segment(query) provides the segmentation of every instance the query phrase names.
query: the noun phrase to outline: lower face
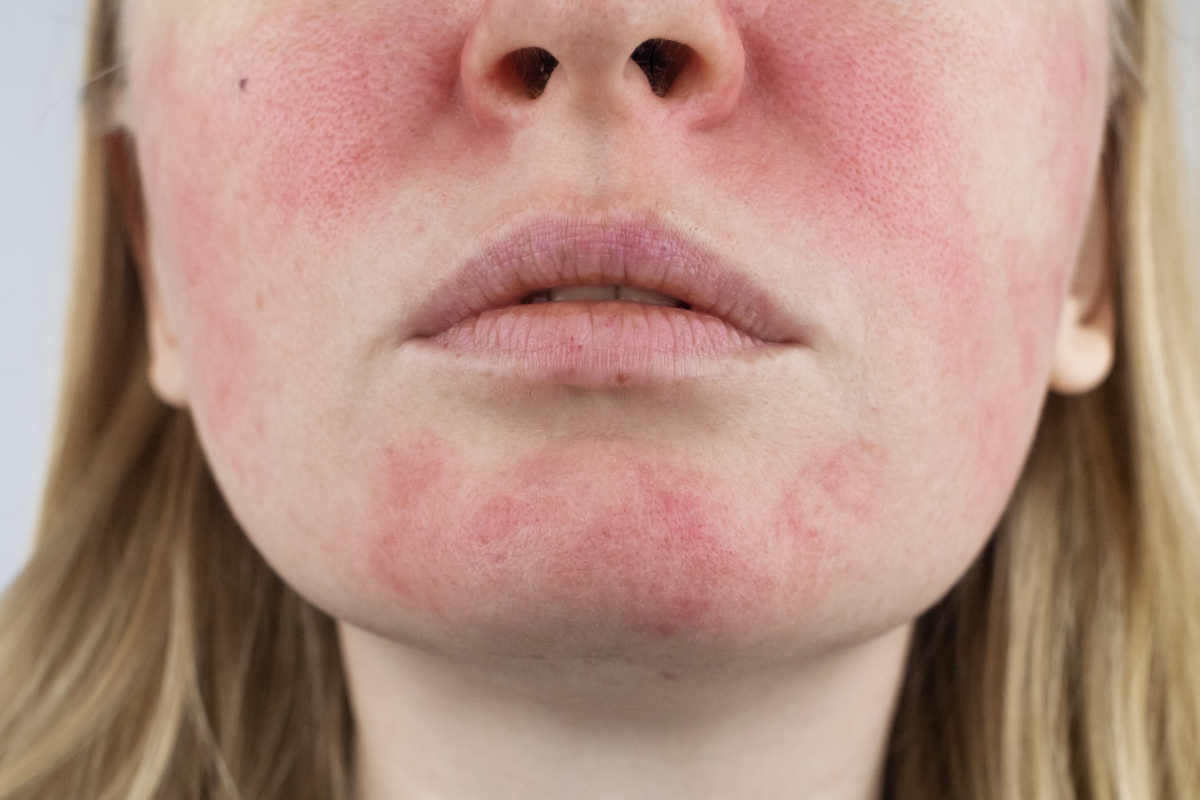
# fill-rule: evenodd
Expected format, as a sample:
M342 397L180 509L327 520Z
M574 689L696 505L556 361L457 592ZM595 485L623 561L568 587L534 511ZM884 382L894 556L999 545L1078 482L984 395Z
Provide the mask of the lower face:
M785 657L881 632L912 619L949 589L985 545L1017 478L1044 399L1060 311L1083 230L1100 149L1107 87L1106 6L1094 0L826 0L793 4L749 0L724 7L745 51L746 75L736 107L722 123L698 129L654 113L592 128L564 114L521 125L482 125L461 97L460 57L483 3L355 0L221 0L199 10L133 5L128 23L132 110L150 216L154 275L180 346L189 406L217 481L252 541L287 582L334 616L390 637L437 647L510 654L718 660L729 654ZM694 378L583 386L428 355L413 331L416 311L482 237L522 219L554 214L603 222L652 214L743 265L812 336L751 362L731 361Z

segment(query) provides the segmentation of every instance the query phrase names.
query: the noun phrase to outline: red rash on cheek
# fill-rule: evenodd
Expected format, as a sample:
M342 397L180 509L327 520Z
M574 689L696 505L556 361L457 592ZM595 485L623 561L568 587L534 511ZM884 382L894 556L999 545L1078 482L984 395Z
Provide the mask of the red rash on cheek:
M788 518L794 521L788 527L811 535L847 522L863 524L874 520L884 484L882 475L886 454L883 448L862 436L857 436L851 441L836 447L829 456L801 465L791 490L786 493Z
M977 148L980 133L971 122L972 99L964 96L962 73L988 76L978 62L977 45L947 23L945 7L911 8L893 14L881 8L868 13L857 3L771 4L764 17L746 21L744 32L749 66L743 111L704 162L724 165L725 182L761 218L794 236L795 270L829 280L832 292L849 292L870 356L904 371L894 379L917 382L930 371L947 372L970 384L981 368L975 343L982 332L979 321L988 317L989 270L984 268L978 199L984 156Z
M276 367L294 356L286 345L304 346L294 331L296 318L316 319L314 305L329 313L319 294L329 283L330 248L362 227L353 223L368 216L374 204L391 199L423 166L452 167L473 151L474 128L455 102L458 57L467 28L436 7L414 10L409 3L377 7L370 17L295 3L283 13L277 5L235 28L216 23L161 28L137 53L130 70L141 164L152 225L155 254L185 353L191 405L199 423L243 479L252 480L238 453L251 452L261 438L262 402L288 377ZM273 336L283 326L293 326L288 335Z
M430 67L418 62L428 55L430 64L438 64L438 54L428 54L428 45L415 49L410 38L386 24L359 25L339 15L323 14L280 21L257 30L249 42L230 46L223 55L227 101L239 104L240 144L270 205L289 217L298 214L336 217L352 200L403 177L417 148L413 140L424 136L416 121L428 119L432 107L450 102L455 76L430 74Z
M1104 111L1084 104L1103 97L1105 67L1095 68L1094 44L1086 40L1084 12L1077 6L1041 11L1003 6L955 15L940 3L867 11L854 2L772 4L762 17L744 20L748 75L741 114L702 156L704 165L716 165L727 184L765 217L777 216L780 227L803 233L804 267L829 259L865 294L859 304L884 315L879 324L920 334L968 380L980 367L975 339L992 316L1007 311L1000 296L1009 275L1027 284L1035 275L1044 299L1047 275L1058 276L1070 262L1061 249L1046 252L1045 231L1063 231L1072 240L1077 214L1058 216L1076 200L1060 193L1088 186L1085 171L1095 166L1089 150L1095 137L1080 130L1099 129ZM996 240L1016 236L1025 247L1018 260L1002 261ZM920 361L920 349L904 354L912 364ZM1031 224L1030 215L1043 206L1047 211ZM1013 311L1027 318L1028 305Z
M783 160L770 163L769 189L791 197L791 203L772 196L773 211L802 208L806 219L838 224L841 233L873 238L883 237L902 245L953 241L969 232L972 220L964 215L964 192L973 167L971 154L963 146L966 132L956 122L958 98L948 95L947 81L930 52L942 52L941 60L956 59L955 68L964 70L965 54L946 45L951 33L920 20L905 24L886 15L871 16L847 3L800 3L773 6L768 17L746 27L746 45L752 76L746 90L746 111L734 124L748 129L741 134ZM750 166L738 156L756 154L757 148L727 148L734 171ZM790 47L774 39L782 29L797 33Z
M823 263L836 263L836 281L853 287L851 305L866 315L865 349L877 384L893 380L892 393L920 398L921 414L935 408L948 436L969 440L980 486L1004 487L1043 392L1065 280L1073 263L1103 124L1107 62L1082 4L1035 10L997 6L956 16L940 4L906 5L903 14L867 13L856 3L779 3L745 26L748 67L745 112L704 162L725 165L725 180L764 216L778 215L779 229L800 231L798 270L819 272ZM734 141L762 142L769 160L752 148L731 147Z
M385 510L385 518L397 525L397 529L420 526L417 516L428 508L431 498L443 498L441 502L449 502L448 492L453 488L446 483L445 453L447 449L446 441L427 429L409 447L391 446L385 448L383 473L384 479L380 492L381 508ZM382 574L386 582L397 596L409 599L414 598L414 589L401 570L383 569ZM372 563L383 567L396 564L403 554L394 552L388 541L380 539L371 553Z
M467 27L431 10L416 11L402 3L373 10L370 15L296 7L233 30L208 32L212 42L171 29L160 38L158 59L167 70L148 106L164 111L162 119L174 141L190 143L193 157L189 170L197 177L212 175L220 181L209 186L213 200L249 204L243 211L263 216L274 224L308 221L338 222L351 207L359 208L385 190L396 187L424 165L435 164L442 168L461 162L478 134L457 102L458 59ZM185 74L164 53L180 49L184 40L188 47L178 60L189 67Z

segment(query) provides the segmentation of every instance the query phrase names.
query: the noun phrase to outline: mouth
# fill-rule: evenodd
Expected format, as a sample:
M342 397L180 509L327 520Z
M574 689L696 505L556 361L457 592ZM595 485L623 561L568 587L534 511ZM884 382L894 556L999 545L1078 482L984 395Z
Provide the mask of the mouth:
M624 302L676 308L717 319L762 343L803 344L808 337L806 325L781 308L773 293L755 281L747 269L653 218L584 220L562 217L544 217L525 222L484 241L439 284L413 317L413 336L434 338L473 318L504 308L558 302Z
M450 352L456 365L476 363L491 376L503 371L518 377L586 387L645 384L696 376L728 368L732 359L748 359L790 345L803 345L808 337L803 323L787 314L771 294L741 266L652 218L589 220L549 216L519 224L486 241L455 268L414 316L413 337L428 350Z
M615 301L634 302L649 305L691 309L690 304L678 299L661 293L635 287L614 285L615 286L586 286L556 287L532 293L521 300L521 304L526 305L550 302L604 302Z

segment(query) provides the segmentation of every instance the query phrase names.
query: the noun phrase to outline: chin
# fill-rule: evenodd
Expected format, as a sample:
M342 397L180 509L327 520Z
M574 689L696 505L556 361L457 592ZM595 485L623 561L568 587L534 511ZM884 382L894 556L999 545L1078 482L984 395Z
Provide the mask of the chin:
M969 564L986 537L988 523L977 519L977 535L932 543L929 532L945 529L924 519L899 520L878 492L866 494L854 479L872 474L867 464L852 472L846 452L837 455L839 466L798 466L785 479L725 474L716 466L694 466L630 444L577 443L533 450L502 473L474 473L437 439L419 437L419 444L390 453L380 468L368 469L375 488L364 512L334 535L309 534L322 542L316 558L294 558L295 531L260 525L256 543L288 583L333 617L391 640L463 658L610 660L654 667L754 665L811 656L848 642L867 639L911 621L948 589Z

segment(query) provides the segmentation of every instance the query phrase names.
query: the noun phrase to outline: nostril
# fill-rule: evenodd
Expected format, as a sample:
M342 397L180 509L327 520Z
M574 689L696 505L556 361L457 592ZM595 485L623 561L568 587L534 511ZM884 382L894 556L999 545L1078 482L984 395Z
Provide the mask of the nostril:
M631 58L642 70L646 75L653 93L659 97L666 97L692 58L694 51L688 45L672 40L657 38L645 41L633 51Z
M538 98L544 92L551 75L559 62L549 51L538 47L527 47L509 53L502 61L500 67L502 73L512 85L532 99Z

